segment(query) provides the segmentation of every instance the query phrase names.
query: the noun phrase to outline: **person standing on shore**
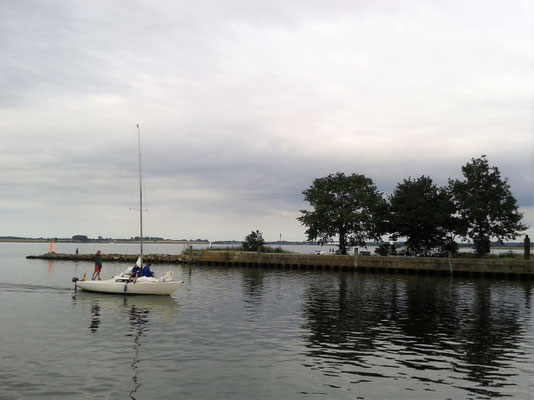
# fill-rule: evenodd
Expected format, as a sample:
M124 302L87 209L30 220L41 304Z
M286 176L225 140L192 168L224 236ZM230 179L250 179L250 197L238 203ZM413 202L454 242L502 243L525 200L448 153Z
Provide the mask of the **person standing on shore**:
M98 280L101 280L100 275L102 267L102 261L101 252L102 251L98 250L94 258L95 265L95 269L92 278L92 280L95 280L95 278L98 278Z

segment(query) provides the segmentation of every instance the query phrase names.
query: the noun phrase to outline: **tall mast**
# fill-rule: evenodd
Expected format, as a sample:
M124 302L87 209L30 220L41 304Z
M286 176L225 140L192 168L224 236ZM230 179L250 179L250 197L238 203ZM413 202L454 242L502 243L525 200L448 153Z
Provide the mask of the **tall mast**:
M143 212L143 206L142 199L143 201L142 192L142 176L141 153L140 129L139 124L138 123L137 125L138 133L138 140L139 174L139 200L140 204L139 208L140 222L140 269L143 265L143 220L142 216Z

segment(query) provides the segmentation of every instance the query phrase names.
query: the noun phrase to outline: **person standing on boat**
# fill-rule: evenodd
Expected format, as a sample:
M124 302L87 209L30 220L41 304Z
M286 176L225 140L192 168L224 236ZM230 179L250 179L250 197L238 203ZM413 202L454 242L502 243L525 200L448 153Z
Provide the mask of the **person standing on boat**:
M102 261L101 252L102 251L98 250L94 258L95 265L95 269L92 278L92 280L95 280L95 278L98 278L98 280L101 280L100 275L102 267Z

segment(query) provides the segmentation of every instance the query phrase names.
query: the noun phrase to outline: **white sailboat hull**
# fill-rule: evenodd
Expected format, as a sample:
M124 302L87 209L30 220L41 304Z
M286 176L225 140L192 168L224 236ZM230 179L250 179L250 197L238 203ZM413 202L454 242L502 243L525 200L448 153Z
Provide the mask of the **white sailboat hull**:
M83 280L75 282L76 287L87 291L118 294L141 295L170 295L176 291L183 283L183 281L163 281L163 282L156 280L139 280L133 282L121 277L115 277L107 280Z

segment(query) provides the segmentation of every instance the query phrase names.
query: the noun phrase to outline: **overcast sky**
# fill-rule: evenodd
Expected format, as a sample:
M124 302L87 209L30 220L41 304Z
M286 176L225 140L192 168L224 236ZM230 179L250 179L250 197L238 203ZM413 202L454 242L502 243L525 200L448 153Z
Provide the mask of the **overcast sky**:
M372 179L381 191L390 194L399 181L428 174L438 185L445 185L448 178L461 178L461 166L482 154L508 178L528 225L533 225L534 87L534 3L528 0L378 1L251 0L143 1L0 1L0 133L0 235L67 237L81 233L92 237L129 237L137 235L137 186L137 123L141 126L146 212L144 235L180 239L241 240L252 230L260 229L266 240L305 240L304 229L296 219L306 204L301 193L317 178L337 171L363 174Z

